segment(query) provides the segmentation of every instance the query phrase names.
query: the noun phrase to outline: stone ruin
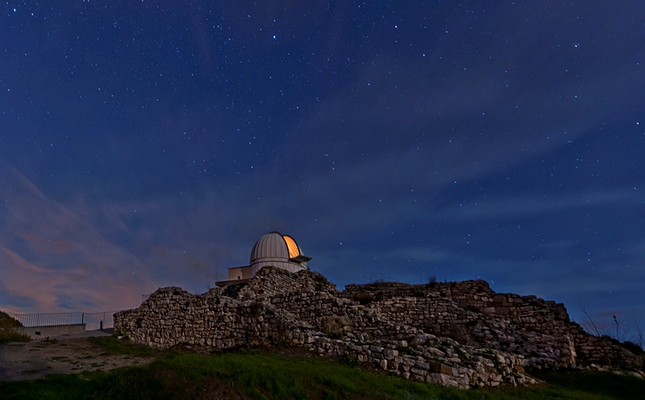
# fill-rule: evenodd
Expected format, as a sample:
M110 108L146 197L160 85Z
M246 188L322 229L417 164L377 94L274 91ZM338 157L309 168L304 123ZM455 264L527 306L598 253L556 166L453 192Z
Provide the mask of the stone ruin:
M260 346L296 346L321 355L357 361L411 380L465 388L531 384L537 382L525 372L525 367L608 367L643 371L644 357L630 352L608 338L590 335L570 319L564 305L531 296L495 293L483 280L419 285L387 282L348 286L341 292L319 273L304 270L294 273L279 268L263 267L250 281L211 290L201 295L193 295L178 287L159 288L138 308L117 313L114 317L114 327L137 343L158 348L192 346L223 350Z

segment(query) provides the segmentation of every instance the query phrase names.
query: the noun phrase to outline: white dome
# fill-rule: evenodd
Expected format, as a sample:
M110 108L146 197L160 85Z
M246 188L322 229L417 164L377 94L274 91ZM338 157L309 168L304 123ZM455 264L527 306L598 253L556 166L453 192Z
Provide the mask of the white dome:
M288 270L292 272L296 272L300 270L307 269L307 263L311 258L304 256L303 252L292 237L275 232L271 232L261 237L254 246L251 252L250 261L252 276L263 267L268 266L272 266Z

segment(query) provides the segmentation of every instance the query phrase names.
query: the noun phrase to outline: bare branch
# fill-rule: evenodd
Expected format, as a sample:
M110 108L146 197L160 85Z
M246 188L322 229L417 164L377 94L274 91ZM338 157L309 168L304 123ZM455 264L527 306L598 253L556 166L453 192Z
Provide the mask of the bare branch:
M583 303L579 303L578 308L583 314L583 320L581 324L585 330L599 337L604 335L605 333L600 324L595 321L589 314L586 309L586 307Z
M636 320L635 322L636 332L634 342L643 350L645 350L643 346L644 345L643 340L643 332L640 327L638 322Z

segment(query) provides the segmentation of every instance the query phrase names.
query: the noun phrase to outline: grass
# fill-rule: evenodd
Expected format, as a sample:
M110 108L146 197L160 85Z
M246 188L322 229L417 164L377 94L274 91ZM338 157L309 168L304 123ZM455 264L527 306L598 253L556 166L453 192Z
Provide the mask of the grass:
M604 396L607 398L624 399L641 399L645 398L645 380L636 378L631 376L625 376L617 375L611 372L602 372L559 370L543 370L541 371L534 371L533 375L548 382L552 385L563 388L572 389L584 388L586 392L593 393Z
M160 350L145 346L138 345L128 340L122 339L118 339L116 335L114 335L107 337L89 337L88 340L95 345L102 349L106 354L121 354L145 357L153 357L162 354L166 354L169 352L164 352Z
M463 390L407 381L397 377L369 372L352 364L335 362L315 355L289 356L250 351L215 355L204 355L154 350L113 338L94 338L93 342L109 353L154 356L158 359L147 365L123 368L107 372L88 372L72 375L51 375L44 379L32 381L8 382L0 385L0 399L193 399L226 397L236 399L318 399L322 400L345 399L380 399L403 400L426 399L478 400L553 399L625 400L642 398L645 388L645 380L611 373L576 371L536 371L536 376L548 383L521 388Z

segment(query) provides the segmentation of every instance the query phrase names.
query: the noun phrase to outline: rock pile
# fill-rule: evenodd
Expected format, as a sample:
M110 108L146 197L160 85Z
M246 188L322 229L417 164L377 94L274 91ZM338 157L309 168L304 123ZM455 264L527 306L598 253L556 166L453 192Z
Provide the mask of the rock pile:
M408 379L461 387L488 387L502 384L519 385L536 382L523 371L526 366L557 366L568 367L593 362L608 365L630 363L630 367L642 367L643 360L605 340L587 335L578 325L571 322L563 305L528 296L494 293L484 281L414 285L387 283L364 285L348 285L342 293L321 275L312 271L291 272L266 266L247 284L217 288L201 295L193 295L177 287L160 288L137 309L119 312L114 317L115 329L127 334L132 341L154 347L168 348L180 345L205 346L219 349L286 344L303 347L322 355L345 358L368 364Z

